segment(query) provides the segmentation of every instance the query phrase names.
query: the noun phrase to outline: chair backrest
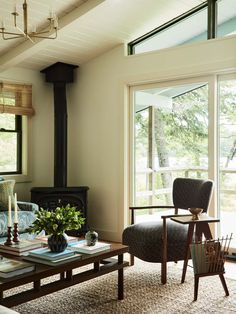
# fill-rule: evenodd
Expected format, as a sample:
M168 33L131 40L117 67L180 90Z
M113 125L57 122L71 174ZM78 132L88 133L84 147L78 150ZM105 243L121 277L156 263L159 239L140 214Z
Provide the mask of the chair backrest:
M188 178L175 178L173 185L173 190L172 194L173 196L173 203L176 208L187 209L193 207L203 208L203 212L207 212L210 201L213 188L213 181L209 180L205 180Z

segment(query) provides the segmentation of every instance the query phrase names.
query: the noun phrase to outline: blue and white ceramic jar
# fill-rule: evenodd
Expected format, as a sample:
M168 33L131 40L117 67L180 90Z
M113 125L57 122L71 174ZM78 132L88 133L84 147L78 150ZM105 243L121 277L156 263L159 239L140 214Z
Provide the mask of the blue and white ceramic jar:
M88 246L94 246L96 243L98 239L98 233L94 231L90 231L92 230L88 231L85 235L85 238Z

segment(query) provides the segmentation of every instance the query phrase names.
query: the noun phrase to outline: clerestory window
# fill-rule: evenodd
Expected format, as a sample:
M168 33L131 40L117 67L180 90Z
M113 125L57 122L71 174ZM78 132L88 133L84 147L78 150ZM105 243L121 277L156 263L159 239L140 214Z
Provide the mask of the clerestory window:
M231 35L236 33L236 0L209 0L173 19L129 43L128 46L129 54L137 54L147 52L178 46L209 39Z

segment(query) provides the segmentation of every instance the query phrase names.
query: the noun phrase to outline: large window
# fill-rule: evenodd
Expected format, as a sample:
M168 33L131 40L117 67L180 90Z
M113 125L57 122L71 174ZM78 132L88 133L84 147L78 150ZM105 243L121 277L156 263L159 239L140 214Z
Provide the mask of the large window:
M234 34L236 33L236 1L234 0L218 0L218 10L217 37L221 37Z
M21 153L22 143L22 121L21 116L17 116L12 114L0 114L0 145L1 149L0 160L0 173L3 174L21 173L21 169L22 167L21 163L21 159L22 151Z
M234 223L236 216L236 113L236 77L226 77L228 76L220 78L218 86L219 102L219 158L220 163L219 166L219 205L221 216L221 233L224 235L230 233L230 230L235 229ZM232 242L235 248L236 246L236 240L234 235Z
M0 153L0 175L14 174L18 174L22 173L22 140L23 136L22 131L23 127L22 122L22 116L25 115L29 116L34 114L34 111L32 107L32 89L31 85L12 84L3 82L0 85Z
M188 43L201 41L203 40L207 40L207 8L205 7L197 10L190 14L186 14L186 16L165 26L161 28L155 33L151 36L144 39L138 43L133 46L132 53L135 54L168 48L183 45Z
M208 178L208 85L205 81L199 83L178 85L174 86L157 87L135 91L134 95L135 109L134 159L135 167L134 190L135 206L162 204L172 205L172 183L175 177L181 177Z
M225 236L234 231L234 222L236 218L236 116L236 74L224 75L225 76L199 78L179 81L136 86L131 89L132 109L133 115L132 119L131 138L132 148L131 152L132 168L131 205L139 206L152 205L172 205L172 185L175 177L209 178L214 181L214 194L208 214L220 217L220 224L217 229L216 235ZM146 211L137 211L136 222L159 218L163 214L158 209ZM236 250L236 239L230 243Z
M162 25L129 43L129 54L136 54L158 50L200 41L235 34L236 32L236 0L209 0L203 3L187 12Z

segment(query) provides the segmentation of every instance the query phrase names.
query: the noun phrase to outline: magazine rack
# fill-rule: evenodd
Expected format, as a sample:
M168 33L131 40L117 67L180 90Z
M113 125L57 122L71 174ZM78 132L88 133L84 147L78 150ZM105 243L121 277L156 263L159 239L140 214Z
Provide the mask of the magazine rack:
M200 277L210 276L215 275L219 275L222 284L227 297L229 293L225 280L224 275L225 271L224 266L225 260L228 253L230 242L232 238L232 233L230 237L226 236L216 240L208 240L197 242L195 242L190 245L190 249L192 258L194 273L194 301L197 300L199 280Z

